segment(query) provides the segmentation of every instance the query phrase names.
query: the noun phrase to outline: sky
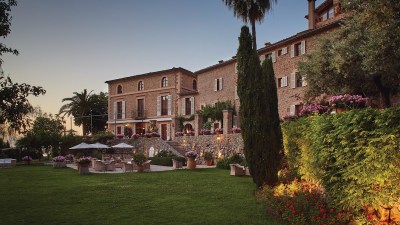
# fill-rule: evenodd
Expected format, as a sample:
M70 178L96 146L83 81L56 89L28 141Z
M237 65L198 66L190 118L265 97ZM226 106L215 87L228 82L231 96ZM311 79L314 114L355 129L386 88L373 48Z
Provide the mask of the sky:
M73 96L73 92L81 92L86 89L95 93L109 90L104 81L177 67L182 67L193 72L218 63L219 60L226 60L235 55L238 47L238 38L243 22L233 16L233 12L226 7L222 0L49 0L18 0L18 5L12 8L11 34L1 42L21 52L18 56L9 54L4 56L3 71L15 82L41 86L47 91L46 95L28 99L33 106L39 106L44 112L56 114L63 104L62 99ZM278 0L261 24L257 24L257 44L260 49L267 42L274 43L307 29L308 21L304 18L308 9L308 0ZM324 0L316 0L317 7Z

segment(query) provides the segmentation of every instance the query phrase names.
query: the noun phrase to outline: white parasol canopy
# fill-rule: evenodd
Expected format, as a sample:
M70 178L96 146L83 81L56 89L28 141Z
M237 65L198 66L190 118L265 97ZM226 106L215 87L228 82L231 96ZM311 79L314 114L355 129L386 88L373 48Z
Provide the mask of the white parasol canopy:
M130 145L125 143L120 143L118 144L110 147L115 148L132 148L134 147Z
M106 149L111 148L106 145L102 144L98 142L97 142L93 144L91 144L89 145L93 147L91 148L102 149Z
M90 149L94 148L93 146L84 142L83 142L79 144L68 149L74 150L72 149Z

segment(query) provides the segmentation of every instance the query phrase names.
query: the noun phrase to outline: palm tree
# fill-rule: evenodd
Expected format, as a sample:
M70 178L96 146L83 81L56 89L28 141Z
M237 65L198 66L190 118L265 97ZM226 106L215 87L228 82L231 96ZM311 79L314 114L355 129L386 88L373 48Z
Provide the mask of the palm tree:
M266 13L272 9L272 4L277 2L277 0L222 0L229 9L233 9L234 16L241 19L246 23L250 22L252 29L252 39L253 49L257 51L256 37L256 33L255 22L257 21L261 23L263 20Z
M66 104L61 107L59 111L59 114L64 116L66 115L71 116L71 115L75 117L75 122L74 120L75 125L80 126L82 125L83 136L87 133L88 129L89 126L91 109L93 105L94 104L92 91L88 93L86 89L84 89L84 91L80 93L76 92L72 93L75 95L72 97L62 99L62 102L70 101Z

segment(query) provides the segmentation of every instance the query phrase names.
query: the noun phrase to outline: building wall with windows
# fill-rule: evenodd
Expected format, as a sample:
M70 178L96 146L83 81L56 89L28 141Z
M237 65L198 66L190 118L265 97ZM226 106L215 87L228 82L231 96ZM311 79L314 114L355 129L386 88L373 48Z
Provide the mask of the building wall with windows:
M236 57L225 61L221 60L216 64L193 73L182 68L176 68L108 81L109 87L109 131L123 132L124 127L133 126L133 133L145 128L153 121L159 128L159 133L163 136L167 132L165 139L173 138L176 131L180 131L176 119L181 116L188 119L204 106L220 101L231 101L235 106L235 111L239 112L240 101L237 95L237 82ZM268 43L257 51L261 61L270 58L272 59L276 80L278 93L278 104L280 117L298 114L302 108L302 102L307 81L306 77L301 77L297 72L297 63L306 60L306 54L313 51L319 38L340 26L338 22L343 16L340 10L340 4L338 0L327 0L315 8L315 0L307 0L309 11L307 16L309 29L272 44ZM200 128L194 126L200 122L187 120L184 125L186 130ZM137 115L138 101L142 102L145 113L143 117ZM240 126L237 113L233 118L232 126ZM217 127L222 124L218 122L213 127Z

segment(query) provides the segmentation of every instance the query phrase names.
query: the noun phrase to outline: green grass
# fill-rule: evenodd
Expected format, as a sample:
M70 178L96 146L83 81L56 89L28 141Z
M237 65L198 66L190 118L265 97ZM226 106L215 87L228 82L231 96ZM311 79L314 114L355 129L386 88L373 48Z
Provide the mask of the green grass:
M144 224L202 224L229 225L275 224L266 215L263 205L256 200L253 194L255 187L250 177L234 177L229 175L229 171L217 169L198 169L194 171L182 170L146 173L104 174L79 175L77 171L68 168L64 169L54 169L48 166L17 166L16 168L6 169L0 169L0 224L41 224L83 224L87 225L96 224Z

